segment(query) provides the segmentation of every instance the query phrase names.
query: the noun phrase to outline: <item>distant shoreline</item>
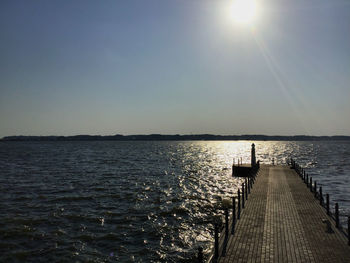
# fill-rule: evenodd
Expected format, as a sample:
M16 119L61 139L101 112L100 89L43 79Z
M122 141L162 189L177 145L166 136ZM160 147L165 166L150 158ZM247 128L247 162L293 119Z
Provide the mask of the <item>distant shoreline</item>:
M189 141L193 140L198 141L211 141L215 140L220 141L230 140L235 141L239 140L262 141L350 141L350 136L310 136L304 135L286 136L254 135L216 135L208 134L186 135L164 135L160 134L140 135L118 135L109 135L105 136L99 135L86 135L64 136L9 136L3 137L0 141L70 141Z

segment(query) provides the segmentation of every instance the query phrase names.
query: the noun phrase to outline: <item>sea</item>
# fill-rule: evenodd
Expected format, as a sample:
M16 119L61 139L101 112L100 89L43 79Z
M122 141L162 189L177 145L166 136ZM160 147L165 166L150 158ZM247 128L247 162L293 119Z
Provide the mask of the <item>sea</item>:
M286 159L293 158L304 167L317 183L323 187L323 193L329 193L332 206L338 201L342 216L350 215L350 141L344 141L171 141L90 141L56 142L0 142L0 262L194 262L199 245L204 248L205 255L209 254L213 246L213 219L222 216L222 202L236 194L242 179L232 177L231 170L232 163L242 158L243 163L249 163L251 144L255 142L257 159L266 164L286 164ZM344 225L346 218L341 216Z

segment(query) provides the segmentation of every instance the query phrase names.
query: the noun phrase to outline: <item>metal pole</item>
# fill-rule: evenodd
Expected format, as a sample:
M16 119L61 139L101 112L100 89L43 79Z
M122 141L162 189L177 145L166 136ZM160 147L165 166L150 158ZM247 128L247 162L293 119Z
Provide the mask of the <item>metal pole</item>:
M198 263L203 263L203 248L202 247L198 247Z
M228 208L225 208L225 238L227 239L229 235L229 217Z
M246 207L245 206L245 187L243 182L242 184L242 208Z
M310 177L310 185L309 183L310 187L310 188L311 193L313 189L312 188L312 177Z
M250 187L250 181L251 181L249 177L248 178L248 192L250 195L250 189L251 185Z
M238 197L238 204L237 208L238 208L237 218L240 219L241 207L241 200L240 191L238 188L238 195L237 193Z
M234 230L236 221L236 203L234 195L232 198L233 207L231 208L233 208L232 211L232 225L231 232L232 236L234 234Z
M218 225L219 224L215 223L215 237L214 235L215 241L215 247L214 258L217 259L218 259L219 255L219 245L218 230Z

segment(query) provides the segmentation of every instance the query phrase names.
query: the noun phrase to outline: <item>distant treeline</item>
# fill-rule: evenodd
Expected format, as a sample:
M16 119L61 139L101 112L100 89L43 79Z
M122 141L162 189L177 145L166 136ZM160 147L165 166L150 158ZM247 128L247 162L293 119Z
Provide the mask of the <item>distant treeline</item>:
M333 141L350 140L350 136L308 136L304 135L288 136L279 136L257 135L215 135L209 134L187 135L178 135L180 134L172 135L152 134L148 135L118 135L105 136L97 135L87 135L65 136L8 136L0 139L2 141L140 141L144 140L151 141L160 141L173 140L171 141L190 140L242 140L265 141L325 141L329 140Z

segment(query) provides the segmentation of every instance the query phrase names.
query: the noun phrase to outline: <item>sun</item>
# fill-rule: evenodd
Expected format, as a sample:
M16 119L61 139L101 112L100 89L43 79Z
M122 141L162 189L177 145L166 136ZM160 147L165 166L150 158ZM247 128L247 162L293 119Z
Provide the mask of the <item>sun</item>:
M255 21L257 14L258 8L256 0L234 0L232 3L230 13L231 17L233 18L235 22L242 24L251 24Z

